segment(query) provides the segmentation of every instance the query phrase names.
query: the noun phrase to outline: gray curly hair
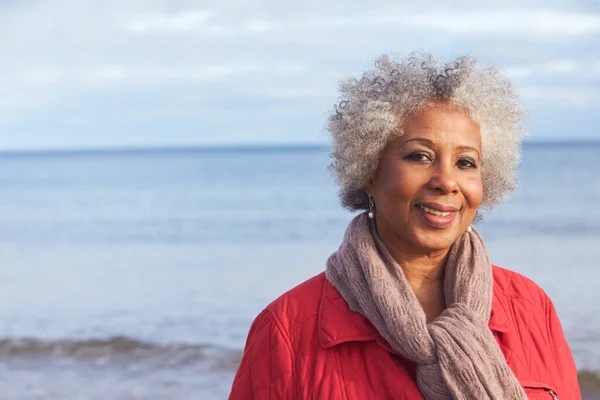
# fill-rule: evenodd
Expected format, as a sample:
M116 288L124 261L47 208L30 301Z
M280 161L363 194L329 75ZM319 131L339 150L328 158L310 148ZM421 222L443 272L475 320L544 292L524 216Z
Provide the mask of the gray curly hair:
M521 158L521 138L527 133L519 126L528 114L521 106L508 80L496 68L476 68L477 61L472 57L464 56L440 66L432 55L412 53L409 57L397 60L384 55L375 61L375 68L364 73L360 79L351 78L340 84L341 98L328 119L327 129L333 140L332 162L328 169L333 171L340 188L340 199L343 206L351 210L368 209L369 201L364 187L376 169L385 146L392 137L402 134L402 122L405 116L440 102L452 104L466 111L481 128L482 150L483 208L492 209L515 189L517 181L516 170Z

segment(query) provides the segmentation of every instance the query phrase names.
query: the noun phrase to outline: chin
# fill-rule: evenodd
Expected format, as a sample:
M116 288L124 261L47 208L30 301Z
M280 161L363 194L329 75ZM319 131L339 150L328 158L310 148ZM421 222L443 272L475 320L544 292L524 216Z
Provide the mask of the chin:
M429 251L437 251L448 250L454 243L457 240L458 236L455 232L445 232L442 231L438 232L430 232L418 234L416 238L416 242L418 246Z

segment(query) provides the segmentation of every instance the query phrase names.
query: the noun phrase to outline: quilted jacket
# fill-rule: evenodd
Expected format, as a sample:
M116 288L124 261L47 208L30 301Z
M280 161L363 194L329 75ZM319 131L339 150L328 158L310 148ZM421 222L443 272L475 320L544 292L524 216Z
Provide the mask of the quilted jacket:
M423 399L416 384L416 365L395 352L366 318L351 311L343 298L321 273L286 293L263 310L254 321L250 329L241 363L234 379L230 400L265 399L411 400ZM522 275L494 266L493 306L489 325L510 367L525 389L529 399L546 399L581 400L575 364L553 305L547 295L534 283Z

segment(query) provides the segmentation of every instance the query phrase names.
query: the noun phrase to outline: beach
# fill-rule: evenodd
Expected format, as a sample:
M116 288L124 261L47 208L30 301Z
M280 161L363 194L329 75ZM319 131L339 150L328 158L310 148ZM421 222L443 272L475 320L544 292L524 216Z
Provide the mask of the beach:
M341 209L332 177L327 173L328 149L322 147L215 149L16 155L0 156L0 399L51 399L226 399L252 321L265 306L292 287L323 271L326 259L338 246L352 214ZM517 194L499 207L488 213L477 227L486 241L493 263L528 276L546 291L553 301L576 362L585 398L600 397L600 315L596 312L600 297L596 284L600 278L600 210L596 206L600 191L595 161L600 157L600 144L549 144L526 145Z

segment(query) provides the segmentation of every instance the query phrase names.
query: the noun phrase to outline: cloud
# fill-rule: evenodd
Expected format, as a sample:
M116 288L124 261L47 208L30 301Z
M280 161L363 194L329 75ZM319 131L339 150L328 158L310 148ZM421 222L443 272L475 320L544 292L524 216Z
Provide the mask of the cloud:
M207 81L214 83L219 80L237 77L246 77L263 74L287 76L304 72L305 66L297 63L279 62L268 64L257 62L240 61L236 63L170 66L120 66L116 65L83 67L68 69L35 67L13 74L12 81L24 86L44 86L61 84L66 85L102 85L110 83L117 83L121 85L136 84L166 84L176 82L185 82L189 83Z
M466 11L454 11L413 13L398 9L375 12L363 12L352 15L345 15L338 13L327 16L312 16L300 19L285 18L281 19L225 18L210 18L214 15L208 11L189 11L175 15L165 14L157 14L146 20L136 20L127 24L128 29L138 34L149 33L153 30L164 31L192 31L209 36L240 37L279 33L290 34L305 32L341 30L432 30L462 35L483 35L532 36L548 39L561 40L565 36L580 36L600 34L600 14L565 12L554 10L529 10L525 9Z
M200 26L209 20L212 16L212 12L208 10L193 10L179 12L172 14L164 14L156 12L146 14L130 22L127 27L134 33L139 34L154 30L175 31L186 31Z
M508 67L503 70L512 78L524 78L546 76L558 76L556 75L569 76L577 75L584 76L600 76L600 59L598 60L556 60L538 64L522 66Z
M278 100L307 99L334 99L336 95L335 87L332 87L328 90L324 88L309 87L303 86L305 87L280 87L263 90L254 91L253 94L256 96Z
M0 41L0 124L14 132L35 130L61 132L72 129L74 140L84 141L92 128L109 125L115 135L127 135L129 130L151 131L161 118L183 130L188 126L193 135L209 131L226 138L236 119L230 117L222 132L205 128L208 117L196 110L210 110L210 115L236 116L244 109L257 116L245 121L244 131L266 132L276 106L278 115L295 115L294 130L309 131L302 122L322 117L337 96L336 82L349 76L357 76L381 53L424 49L443 59L466 53L475 55L485 64L505 69L528 103L592 110L600 74L600 60L596 54L600 44L600 12L585 1L533 0L507 0L501 3L480 2L475 10L468 0L451 0L424 4L407 0L374 0L368 4L354 0L288 2L279 0L105 0L101 3L72 0L0 1L0 37L9 39ZM292 129L280 120L281 129ZM55 115L74 115L62 120Z
M75 66L47 67L37 66L11 72L8 79L0 77L0 124L14 123L28 119L28 113L34 113L50 105L60 104L70 97L79 97L86 94L93 97L95 91L114 91L116 97L118 92L129 92L139 90L147 91L156 88L164 88L168 91L170 86L177 85L177 97L181 97L188 91L208 85L205 89L205 97L211 97L210 91L221 85L238 81L234 86L238 91L244 87L238 80L247 80L254 82L261 80L272 80L276 86L276 77L286 80L293 76L300 75L306 71L306 66L298 63L284 62L275 62L241 61L234 63L210 63L195 65L143 65L131 66L117 65L95 66ZM255 97L276 98L276 94L261 94L255 93ZM278 91L279 99L285 96L284 91ZM222 93L217 94L222 97Z
M561 35L575 35L573 36L596 34L600 33L600 14L576 13L568 13L550 10L499 10L495 11L474 11L451 13L439 13L415 16L409 19L408 24L412 26L428 28L461 34L499 34L511 36L534 35L540 37L559 39Z
M593 109L600 109L600 90L596 87L524 87L519 90L519 94L525 99L535 101L539 103L548 103L556 105L559 104L568 105L576 108Z

